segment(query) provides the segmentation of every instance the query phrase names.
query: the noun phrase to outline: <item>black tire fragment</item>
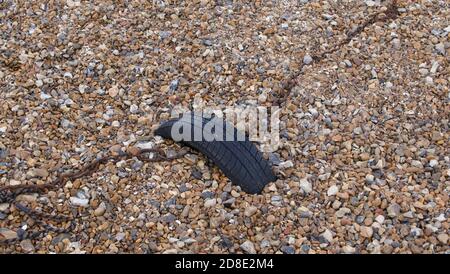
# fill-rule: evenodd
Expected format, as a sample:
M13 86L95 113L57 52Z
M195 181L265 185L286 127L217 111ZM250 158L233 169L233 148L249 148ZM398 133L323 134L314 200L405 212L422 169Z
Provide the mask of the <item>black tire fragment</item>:
M241 187L243 191L253 194L260 193L268 183L277 179L268 163L254 144L250 142L248 136L238 131L234 126L218 117L209 118L204 118L198 113L191 112L183 115L181 118L173 119L163 123L155 130L155 134L167 139L171 139L179 142L201 152L214 162L231 181L232 183ZM184 128L190 128L190 138L179 140L181 138L172 135L172 128L177 122L182 124ZM213 125L213 130L212 134L202 135L200 140L194 139L195 128L203 131L203 127ZM228 129L228 135L232 134L233 140L227 139L227 127ZM218 137L222 136L223 141L217 138L212 137Z

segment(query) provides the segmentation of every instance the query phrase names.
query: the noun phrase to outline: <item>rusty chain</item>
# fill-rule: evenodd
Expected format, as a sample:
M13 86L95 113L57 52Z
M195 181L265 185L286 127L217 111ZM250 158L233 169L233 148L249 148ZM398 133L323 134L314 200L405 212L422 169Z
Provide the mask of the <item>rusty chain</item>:
M328 55L336 52L351 41L352 39L361 34L362 31L367 27L377 22L383 22L396 19L399 15L397 3L397 0L394 0L388 5L386 10L377 12L369 16L368 19L361 24L354 30L346 33L346 37L342 40L336 43L334 46L319 53L311 56L313 62L317 63L323 60ZM308 64L302 62L297 69L297 70L290 74L285 81L282 82L282 88L280 94L278 94L278 98L277 103L280 106L287 101L291 93L293 88L299 84L298 79L303 72L303 68Z
M43 212L36 211L16 201L16 196L27 193L40 193L58 188L68 181L72 181L91 174L95 172L101 165L111 161L114 162L125 159L130 159L134 157L143 162L154 162L169 161L183 157L187 151L183 150L171 157L164 156L164 152L158 148L152 149L141 149L131 152L122 152L116 155L110 155L104 156L91 162L78 171L60 174L55 181L39 185L24 185L6 186L0 187L0 203L7 203L11 204L19 211L30 217L36 223L44 229L28 232L21 229L16 238L4 240L0 240L0 244L11 244L26 239L35 239L49 232L62 233L66 233L72 231L76 225L75 221L77 216L57 215L53 215ZM41 220L51 220L60 223L65 221L69 221L68 227L57 227L45 223ZM153 158L145 155L150 153L153 153Z

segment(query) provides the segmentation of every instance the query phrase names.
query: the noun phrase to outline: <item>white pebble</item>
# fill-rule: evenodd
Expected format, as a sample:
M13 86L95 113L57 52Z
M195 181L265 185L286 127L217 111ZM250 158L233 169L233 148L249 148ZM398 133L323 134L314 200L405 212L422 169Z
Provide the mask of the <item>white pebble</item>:
M88 86L81 84L79 86L79 92L82 94L84 94L86 90L88 87Z
M332 233L329 229L326 229L325 232L324 231L321 235L329 242L332 242L333 238L333 234Z
M376 6L374 5L376 4L375 1L367 0L369 1L365 1L366 5L370 7Z
M289 168L293 167L293 162L290 160L283 162L279 164L279 167L282 168Z
M329 196L333 196L336 195L339 189L338 188L336 185L332 185L327 191L327 195Z
M217 202L216 199L207 199L204 204L205 207L213 207L215 206Z
M366 180L366 182L371 183L373 182L375 178L374 177L372 174L367 174L365 178Z
M310 182L305 178L304 178L300 180L300 186L302 190L306 193L308 193L312 192L312 186Z
M139 143L135 145L137 148L144 149L152 149L154 147L154 143L152 142L142 142L140 143Z
M76 206L87 207L89 203L89 199L84 199L76 197L70 197L70 202L71 204Z
M133 104L130 106L130 112L134 114L138 112L139 109L137 105Z
M383 223L385 219L386 218L382 215L378 215L375 219L377 223L378 221L379 224L383 224Z
M439 63L436 61L435 60L432 64L432 66L430 70L430 73L434 74L435 72L436 74L438 67L439 69Z
M435 45L435 48L437 52L443 55L445 55L445 45L443 43L439 43Z
M438 161L435 159L431 159L429 163L430 167L434 167L438 165Z
M71 78L73 78L72 74L69 72L65 72L64 75L64 77Z
M256 254L256 251L254 245L251 241L248 240L246 241L242 244L241 245L240 247L248 254Z
M313 61L312 57L309 55L305 55L303 59L303 63L308 65L309 64Z
M41 92L40 97L43 101L44 100L52 98L52 96L43 92Z

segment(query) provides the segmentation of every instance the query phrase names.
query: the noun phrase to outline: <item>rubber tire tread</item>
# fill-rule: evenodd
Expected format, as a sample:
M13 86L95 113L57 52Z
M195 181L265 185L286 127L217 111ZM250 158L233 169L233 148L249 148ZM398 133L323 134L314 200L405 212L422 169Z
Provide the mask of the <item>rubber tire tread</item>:
M203 137L201 141L188 141L182 140L180 142L200 152L213 161L226 176L230 179L233 184L240 186L243 191L253 194L261 193L265 185L277 179L268 162L263 158L262 154L248 138L245 134L245 141L225 141L225 137L226 127L233 127L233 133L235 138L238 134L237 129L227 122L223 122L223 131L216 134L222 134L224 141L206 141ZM184 123L184 126L191 127L191 140L193 140L194 128L201 124L202 133L206 123L211 122L211 119L204 118L196 113L190 113L181 118L173 119L163 123L155 130L155 134L167 139L174 139L172 136L172 128L175 123L180 122ZM219 128L220 124L216 124L215 129Z

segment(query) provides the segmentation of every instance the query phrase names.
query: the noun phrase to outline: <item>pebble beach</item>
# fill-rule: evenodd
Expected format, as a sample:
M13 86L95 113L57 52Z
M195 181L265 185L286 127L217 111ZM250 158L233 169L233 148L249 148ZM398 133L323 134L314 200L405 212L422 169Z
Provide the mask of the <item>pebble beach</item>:
M36 211L76 216L76 226L68 233L49 232L36 239L25 239L9 245L0 245L0 253L162 253L166 254L219 253L317 254L322 253L449 253L450 129L450 3L446 1L397 1L397 18L371 24L337 50L315 62L315 56L343 40L372 14L384 10L390 1L234 1L222 0L162 1L6 1L0 2L0 186L50 183L58 173L79 168L100 156L159 146L169 156L184 148L189 153L173 161L148 163L135 158L103 164L92 175L67 182L59 188L46 192L19 195L16 199ZM292 74L297 74L296 84L280 107L280 144L277 150L264 155L272 165L278 180L267 185L261 194L250 195L234 185L204 155L153 135L153 130L170 116L171 109L178 104L190 108L197 102L210 106L257 105L270 107L278 104L284 81ZM18 238L23 232L40 226L9 203L0 203L0 240Z

